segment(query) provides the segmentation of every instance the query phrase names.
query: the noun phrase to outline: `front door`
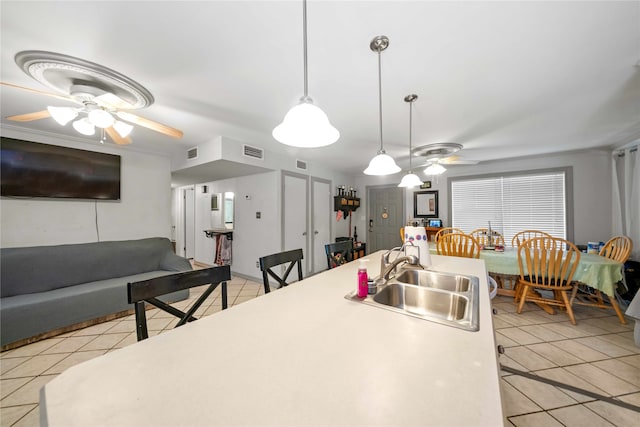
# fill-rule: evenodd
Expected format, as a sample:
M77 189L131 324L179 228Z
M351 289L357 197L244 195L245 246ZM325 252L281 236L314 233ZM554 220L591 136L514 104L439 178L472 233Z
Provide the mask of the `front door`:
M372 253L379 250L384 250L399 246L402 244L399 231L405 224L404 215L404 188L392 187L370 187L368 190L368 225L367 252Z

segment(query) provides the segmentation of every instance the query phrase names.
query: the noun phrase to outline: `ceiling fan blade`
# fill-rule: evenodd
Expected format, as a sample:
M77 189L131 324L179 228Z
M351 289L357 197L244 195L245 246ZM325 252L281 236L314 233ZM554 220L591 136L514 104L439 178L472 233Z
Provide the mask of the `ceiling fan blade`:
M32 121L50 117L50 114L48 110L42 110L44 111L34 112L25 114L10 116L6 118L9 120L23 122Z
M79 102L68 96L56 94L50 92L46 92L35 89L25 87L9 83L4 82L0 82L0 85L22 90L37 94L42 95L48 96L67 101L71 101L72 102L77 103Z
M98 96L94 99L99 105L113 109L131 109L135 107L128 102L122 99L116 95L112 93L105 93L105 94Z
M438 158L438 163L444 164L447 165L472 165L480 163L478 162L480 161L472 160L466 160L459 157L461 156L453 155L455 156L450 156L445 158L439 159Z
M116 144L121 145L127 145L131 143L132 142L130 138L128 137L122 138L118 133L113 127L105 128L106 132Z
M139 125L174 138L180 138L183 136L183 132L177 129L168 126L133 114L128 112L119 111L115 114L120 118L131 123Z

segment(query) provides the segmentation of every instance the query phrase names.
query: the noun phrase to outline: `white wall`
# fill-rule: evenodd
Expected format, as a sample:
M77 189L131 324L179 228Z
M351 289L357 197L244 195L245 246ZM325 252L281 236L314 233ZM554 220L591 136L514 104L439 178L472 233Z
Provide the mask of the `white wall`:
M128 147L118 147L111 144L88 143L71 140L62 140L37 134L28 134L7 129L2 129L2 136L93 151L120 155L122 159L121 166L121 201L25 199L4 198L0 199L0 247L17 247L91 242L111 240L123 240L150 237L171 237L170 165L169 158L135 151Z
M573 170L574 243L585 244L589 241L606 241L612 236L611 197L611 152L606 150L586 150L578 152L569 152L551 155L502 160L467 166L448 166L448 171L438 177L426 177L420 171L419 176L424 180L432 180L432 190L439 190L439 216L446 226L450 226L448 216L448 191L447 178L455 176L470 176L498 172L510 172L571 166ZM357 186L363 189L367 186L399 183L402 173L393 176L381 177L357 177L356 182ZM408 189L405 193L405 211L408 220L413 216L413 193L418 189ZM365 230L366 200L362 200L364 210L358 217L357 227ZM361 237L366 240L366 232ZM366 199L366 191L362 197Z

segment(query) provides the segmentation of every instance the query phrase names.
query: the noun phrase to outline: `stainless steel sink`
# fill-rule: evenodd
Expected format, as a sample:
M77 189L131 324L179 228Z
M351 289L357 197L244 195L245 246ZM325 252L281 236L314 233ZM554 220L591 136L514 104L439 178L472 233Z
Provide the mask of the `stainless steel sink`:
M469 303L469 299L465 296L456 293L446 292L439 292L429 288L398 283L392 283L384 288L372 298L377 303L403 310L407 312L425 316L433 316L452 321L458 321L464 319Z
M471 285L471 277L462 275L444 274L432 271L422 270L405 270L403 271L395 277L395 281L408 284L445 290L452 292L467 292Z
M424 270L410 269L401 271L378 290L377 294L369 295L365 298L360 298L353 292L345 296L345 298L405 315L422 319L470 331L475 331L479 330L478 317L478 306L479 282L478 277Z

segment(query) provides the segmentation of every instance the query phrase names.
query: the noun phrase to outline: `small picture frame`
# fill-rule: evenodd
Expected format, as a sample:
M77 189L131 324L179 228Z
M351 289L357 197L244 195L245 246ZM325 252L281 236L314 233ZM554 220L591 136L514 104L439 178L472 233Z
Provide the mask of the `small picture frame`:
M414 218L438 218L438 191L419 191L414 193Z
M420 186L421 189L428 189L432 188L432 182L430 181L424 181Z

